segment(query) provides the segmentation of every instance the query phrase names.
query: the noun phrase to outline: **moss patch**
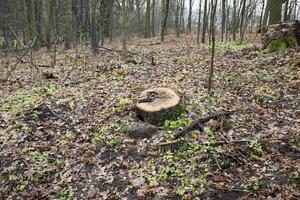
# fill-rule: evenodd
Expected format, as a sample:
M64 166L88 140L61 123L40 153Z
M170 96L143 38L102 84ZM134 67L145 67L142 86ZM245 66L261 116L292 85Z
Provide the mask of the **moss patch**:
M268 46L267 45L267 50L271 52L280 51L284 51L289 48L294 48L296 45L296 41L295 37L291 36L287 37L281 37L270 42Z

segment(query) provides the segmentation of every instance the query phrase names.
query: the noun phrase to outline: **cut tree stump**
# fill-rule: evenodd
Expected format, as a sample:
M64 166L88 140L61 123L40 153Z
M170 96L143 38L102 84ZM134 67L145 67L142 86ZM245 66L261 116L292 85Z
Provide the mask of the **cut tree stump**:
M263 49L267 49L270 51L277 51L284 50L288 48L295 48L300 45L300 21L296 21L292 23L282 23L269 26L263 31L263 35L262 39Z
M177 117L180 113L180 97L172 90L168 88L160 87L159 88L149 89L144 91L140 94L138 102L136 108L137 106L137 116L143 121L156 125L162 125L166 119L173 119Z

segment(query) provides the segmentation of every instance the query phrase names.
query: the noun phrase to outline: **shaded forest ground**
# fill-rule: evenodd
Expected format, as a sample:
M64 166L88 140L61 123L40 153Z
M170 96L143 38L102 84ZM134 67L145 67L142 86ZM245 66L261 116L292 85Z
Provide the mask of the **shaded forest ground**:
M78 48L79 56L76 58L74 49L65 52L59 51L55 68L31 67L27 64L19 64L9 82L1 83L0 118L0 183L1 199L41 199L45 198L66 199L122 199L176 199L197 197L201 199L258 199L269 198L300 199L299 182L300 167L299 163L300 97L300 54L293 51L269 53L259 51L259 45L253 38L248 45L217 44L216 62L212 97L207 96L207 80L210 58L209 46L193 44L196 38L185 36L179 39L169 37L165 43L160 44L158 39L140 39L131 41L129 47L131 51L139 53L123 62L119 53L108 51L100 51L98 55L91 55L86 47ZM158 134L149 139L139 140L132 139L126 134L130 123L137 121L134 108L134 104L140 92L158 86L166 86L178 91L183 98L187 111L176 121L165 125ZM219 110L234 110L238 112L231 118L232 126L229 131L215 130L212 124L206 128L204 133L194 132L185 137L188 142L185 150L174 153L158 151L153 145L171 138L174 131L200 116ZM35 62L39 64L49 64L52 60L50 54L43 50L34 51ZM1 59L1 77L5 77L6 67L13 66L16 61L15 54ZM234 143L222 145L214 145L214 141L225 141L248 139L249 143ZM155 66L151 65L150 53L155 57ZM117 48L117 44L113 44L111 48ZM260 138L269 140L262 142ZM210 144L202 145L203 141ZM29 60L27 55L23 60Z

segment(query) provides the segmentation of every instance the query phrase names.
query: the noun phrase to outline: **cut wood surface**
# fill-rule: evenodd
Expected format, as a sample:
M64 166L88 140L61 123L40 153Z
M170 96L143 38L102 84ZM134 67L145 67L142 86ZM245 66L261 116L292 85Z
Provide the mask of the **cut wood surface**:
M165 120L173 117L176 116L177 109L180 102L180 97L172 90L168 88L160 87L158 88L150 89L143 91L140 95L137 105L137 113L139 118L146 122L148 122L152 124L162 124Z

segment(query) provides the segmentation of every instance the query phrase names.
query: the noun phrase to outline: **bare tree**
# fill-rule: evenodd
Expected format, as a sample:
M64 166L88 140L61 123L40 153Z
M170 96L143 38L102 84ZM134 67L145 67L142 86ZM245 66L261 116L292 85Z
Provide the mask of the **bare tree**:
M208 85L208 94L211 94L212 84L213 80L214 66L215 48L215 17L216 13L217 5L218 0L211 0L211 7L212 5L211 14L211 21L210 26L212 38L211 56L211 61L209 74Z

